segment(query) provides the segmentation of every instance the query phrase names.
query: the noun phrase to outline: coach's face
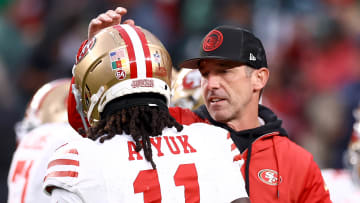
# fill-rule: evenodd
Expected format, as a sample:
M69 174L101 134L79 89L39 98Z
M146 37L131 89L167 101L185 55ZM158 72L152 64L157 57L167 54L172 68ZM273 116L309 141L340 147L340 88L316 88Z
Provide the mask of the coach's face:
M247 114L252 113L254 105L257 109L260 89L265 85L259 86L256 76L256 70L244 65L240 65L232 66L227 64L223 61L210 59L200 61L200 67L199 69L203 77L201 85L204 98L205 104L212 118L217 121L228 124L229 122L234 124L239 122L242 123L241 120L246 119Z

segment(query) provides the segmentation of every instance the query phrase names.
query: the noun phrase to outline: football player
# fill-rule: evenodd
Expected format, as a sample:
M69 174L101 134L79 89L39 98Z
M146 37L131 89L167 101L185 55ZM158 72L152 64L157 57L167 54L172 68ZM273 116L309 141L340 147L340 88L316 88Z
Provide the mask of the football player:
M189 69L183 68L176 74L176 78L172 89L171 106L177 106L194 110L204 103L203 97L201 95L201 73L196 69Z
M335 203L339 203L343 202L350 203L356 203L360 201L360 105L354 112L354 116L356 121L353 127L353 134L349 144L348 149L344 157L345 165L349 168L345 169L328 169L322 170L323 177L326 183L329 188L331 200Z
M49 162L44 184L44 188L51 196L53 202L84 202L88 203L111 202L242 202L248 202L243 180L240 170L242 163L239 152L224 129L200 123L187 126L180 125L169 113L172 61L167 51L159 40L150 32L140 27L121 24L104 29L87 42L78 59L73 71L75 82L73 87L80 97L75 97L84 110L80 114L89 121L90 127L87 132L88 138L59 147Z
M58 147L71 140L82 138L76 131L71 128L67 120L67 96L69 89L70 79L59 79L46 84L39 89L34 95L29 103L23 120L16 127L18 145L13 157L8 177L8 203L27 203L31 202L42 203L48 203L51 199L42 191L42 185L46 170L49 157Z

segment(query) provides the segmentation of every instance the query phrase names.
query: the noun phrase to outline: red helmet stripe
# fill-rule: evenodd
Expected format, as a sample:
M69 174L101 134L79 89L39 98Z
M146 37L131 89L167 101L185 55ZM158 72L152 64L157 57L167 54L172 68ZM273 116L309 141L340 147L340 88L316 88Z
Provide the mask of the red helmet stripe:
M114 28L118 30L119 33L124 40L127 46L127 50L129 58L130 68L130 78L137 78L137 67L135 54L133 44L130 38L130 37L124 28L120 25L115 25L117 26L113 26Z
M150 51L145 35L138 27L134 26L133 27L138 35L141 41L145 57L146 63L146 77L152 77L153 73L152 68L152 62L151 58Z

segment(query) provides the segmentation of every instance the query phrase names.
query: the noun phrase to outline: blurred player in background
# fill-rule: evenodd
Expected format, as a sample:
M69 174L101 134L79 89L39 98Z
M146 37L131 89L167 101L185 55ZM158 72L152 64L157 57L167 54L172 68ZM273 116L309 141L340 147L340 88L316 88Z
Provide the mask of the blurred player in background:
M322 170L323 177L326 183L329 188L331 200L335 203L356 203L360 202L360 105L354 112L354 116L356 121L353 127L353 134L350 143L349 143L347 152L344 158L345 165L347 166L347 169L328 169Z
M142 28L128 25L116 25L101 31L91 39L74 67L75 84L71 87L79 91L84 112L80 115L86 115L91 127L87 133L89 138L70 143L58 149L50 161L44 184L45 190L50 193L53 202L84 202L88 203L113 202L248 202L240 169L242 162L237 159L239 152L233 144L226 130L205 124L196 124L182 127L169 113L172 62L167 50L153 34Z
M8 203L46 203L51 200L42 190L42 183L45 176L48 160L51 155L57 148L70 140L82 138L79 134L70 127L67 120L67 96L69 89L70 79L59 79L46 84L39 89L34 95L29 103L23 120L16 125L17 140L18 145L13 157L8 177L8 186L9 190L8 199Z
M171 102L171 106L177 106L194 110L204 103L203 97L201 95L201 73L197 70L183 68L185 69L182 69L176 74L173 86L172 92Z

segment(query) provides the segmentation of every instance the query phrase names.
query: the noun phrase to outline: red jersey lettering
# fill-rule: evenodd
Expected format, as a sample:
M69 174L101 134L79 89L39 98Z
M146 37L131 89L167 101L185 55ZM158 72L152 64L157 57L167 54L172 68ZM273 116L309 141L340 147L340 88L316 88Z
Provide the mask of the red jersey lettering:
M191 153L197 152L196 151L196 149L191 146L188 142L188 137L187 135L183 135L181 136L176 136L176 137L181 143L184 149L184 153L189 153L189 149ZM183 138L185 140L182 140L182 136Z
M164 155L165 154L161 152L161 139L163 138L159 137L157 137L155 138L150 138L150 141L152 145L156 148L158 153L157 156L159 156L159 157ZM157 142L155 142L155 140L156 138Z
M129 160L135 160L134 155L135 153L137 156L136 160L137 159L138 160L142 160L143 158L140 154L140 153L135 151L135 144L132 142L128 141L128 146L129 156Z
M164 136L164 138L166 142L168 147L172 154L179 154L180 152L180 150L176 142L175 143L175 138L173 137ZM169 137L170 139L171 140L173 144L176 149L177 150L174 150L169 141Z

